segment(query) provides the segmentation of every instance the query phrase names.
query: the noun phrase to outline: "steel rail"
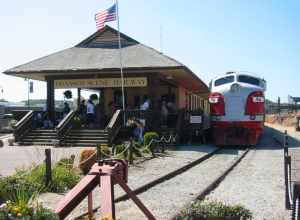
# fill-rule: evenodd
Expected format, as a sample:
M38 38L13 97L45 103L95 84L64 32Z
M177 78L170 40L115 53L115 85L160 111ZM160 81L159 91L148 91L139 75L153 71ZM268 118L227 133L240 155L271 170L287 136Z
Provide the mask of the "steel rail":
M199 164L207 160L218 153L218 152L222 150L222 148L218 148L218 149L204 155L188 164L185 165L173 171L143 185L139 187L132 191L136 194L137 195L138 195L157 185L158 185L181 174ZM124 194L115 199L116 203L127 200L129 199L128 195ZM79 220L83 217L89 214L86 212L82 214L81 215L74 218L75 220ZM93 212L95 212L101 207L99 206L98 206L93 209Z
M234 163L228 168L218 177L203 190L193 199L193 201L198 200L202 200L220 185L221 182L230 174L239 163L243 160L250 150L250 148L247 148L243 154L242 152L242 155L236 159ZM173 217L170 218L170 220L177 220L182 210L178 211Z

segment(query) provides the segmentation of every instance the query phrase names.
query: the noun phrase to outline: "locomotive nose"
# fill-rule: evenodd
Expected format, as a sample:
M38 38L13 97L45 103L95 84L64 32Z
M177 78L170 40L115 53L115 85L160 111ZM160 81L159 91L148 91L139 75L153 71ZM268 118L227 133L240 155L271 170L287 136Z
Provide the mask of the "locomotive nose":
M240 87L238 83L233 83L235 84L232 84L230 88L230 92L235 93L239 91Z

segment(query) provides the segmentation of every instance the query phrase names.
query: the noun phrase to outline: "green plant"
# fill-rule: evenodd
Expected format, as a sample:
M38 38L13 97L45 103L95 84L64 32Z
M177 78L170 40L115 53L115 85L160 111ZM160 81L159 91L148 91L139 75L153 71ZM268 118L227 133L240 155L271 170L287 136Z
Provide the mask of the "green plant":
M66 92L65 90L63 94L66 99L71 99L72 97L72 91L70 90L66 90Z
M37 208L35 210L34 214L31 219L32 220L59 220L59 217L55 214L52 212L52 210L45 208L42 206L38 204Z
M152 142L152 144L151 141L153 140L151 139L158 140L159 140L159 135L155 132L146 132L144 136L144 146L145 146L149 147L146 150L150 152L154 158L155 154L154 155L155 148L157 148L158 144L157 142ZM151 144L150 146L150 142Z
M11 201L7 201L7 202L0 206L0 219L3 220L59 220L58 216L49 209L45 208L35 200L31 200L26 203L22 204L22 206L19 205Z
M57 163L57 165L64 166L67 168L72 169L74 166L75 155L73 154L69 157L71 158L64 158L60 159Z
M39 183L35 182L30 182L25 179L20 173L12 176L0 178L0 203L5 201L8 200L15 200L12 198L17 198L17 195L20 188L25 190L29 196L30 195L31 195L38 190L42 190L43 186Z
M97 151L99 152L101 149L101 157L103 158L107 158L111 157L111 152L109 146L106 144L101 144L97 146Z
M158 140L159 138L159 137L158 133L154 132L146 132L144 135L144 144L145 146L149 145L150 141L153 139L154 139Z
M58 165L54 167L52 171L52 181L50 185L49 187L48 185L48 191L53 192L57 192L61 193L67 191L67 190L72 188L78 183L80 179L80 175L74 171L74 170L62 165Z
M125 149L126 148L125 144L117 144L119 145L114 145L112 149L113 153L114 156L122 153Z
M93 101L98 99L98 95L96 94L91 94L90 96L90 100L92 100Z
M71 167L67 164L58 163L57 165L53 167L52 172L52 180L50 185L46 186L45 183L45 176L46 168L44 164L37 166L35 166L28 170L18 170L16 173L17 178L18 176L18 181L26 183L27 185L31 185L36 186L35 189L37 188L41 190L43 192L49 191L50 192L57 192L61 193L67 191L67 190L72 188L78 183L80 179L80 175Z
M221 202L211 201L204 200L206 201L197 201L195 202L189 207L186 210L182 212L179 218L177 218L178 220L191 219L204 219L202 220L208 219L206 220L213 219L238 219L245 220L252 219L252 215L251 211L247 209L240 205L229 206Z

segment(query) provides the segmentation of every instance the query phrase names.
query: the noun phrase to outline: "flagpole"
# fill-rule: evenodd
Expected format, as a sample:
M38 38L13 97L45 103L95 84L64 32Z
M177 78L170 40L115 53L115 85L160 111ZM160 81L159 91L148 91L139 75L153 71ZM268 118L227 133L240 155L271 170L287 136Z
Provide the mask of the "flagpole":
M122 96L123 114L123 119L124 127L126 123L125 114L125 102L124 85L124 79L123 70L122 53L122 48L121 44L120 29L119 13L119 9L118 0L115 0L116 5L117 9L117 21L118 35L119 53L120 70L121 76L121 80Z

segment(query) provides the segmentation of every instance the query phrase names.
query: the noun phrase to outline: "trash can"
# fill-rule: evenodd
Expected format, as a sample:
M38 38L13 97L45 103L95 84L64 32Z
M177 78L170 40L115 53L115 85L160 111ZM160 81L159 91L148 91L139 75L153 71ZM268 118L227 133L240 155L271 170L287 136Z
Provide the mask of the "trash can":
M296 119L297 123L296 124L296 131L300 131L300 118L299 115Z

